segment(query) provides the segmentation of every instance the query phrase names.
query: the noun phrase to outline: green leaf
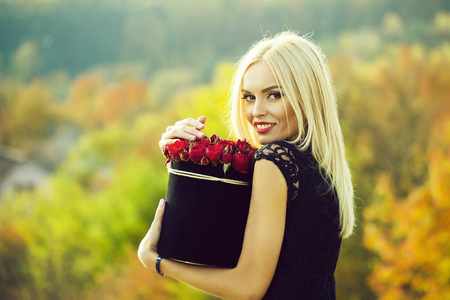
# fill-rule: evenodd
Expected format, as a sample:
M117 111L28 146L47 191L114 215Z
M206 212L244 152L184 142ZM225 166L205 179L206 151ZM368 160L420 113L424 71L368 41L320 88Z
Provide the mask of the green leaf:
M224 164L223 167L224 173L225 175L227 171L231 164L231 163L227 164Z

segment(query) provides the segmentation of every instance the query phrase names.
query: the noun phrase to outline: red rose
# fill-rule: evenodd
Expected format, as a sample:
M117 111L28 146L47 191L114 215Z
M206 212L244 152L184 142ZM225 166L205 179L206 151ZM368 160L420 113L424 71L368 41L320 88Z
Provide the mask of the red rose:
M211 145L206 148L205 154L208 159L212 162L218 163L223 151L222 147L221 146L216 144L217 145Z
M223 153L222 158L221 156L221 161L223 164L227 164L231 163L231 162L233 158L233 156L229 153Z
M210 138L211 143L214 144L218 143L220 140L220 138L215 134L213 134Z
M244 140L237 140L236 145L236 146L241 153L247 154L248 152L251 148L249 144L249 143Z
M205 142L205 141L209 143L210 143L210 138L208 136L204 135L202 136L204 137L198 138L195 140L198 142Z
M209 140L202 140L200 141L199 141L195 144L200 145L201 145L205 148L209 146L211 143Z
M234 169L244 174L246 174L248 170L250 167L250 160L247 155L246 155L242 153L237 153L233 155L233 159L231 164Z
M199 163L204 155L205 149L202 144L198 144L191 147L191 149L189 151L189 157L191 161L195 163Z
M185 148L185 142L181 140L178 140L176 141L170 145L169 146L168 150L170 157L176 161L181 161L181 159L180 157L182 152L186 151Z

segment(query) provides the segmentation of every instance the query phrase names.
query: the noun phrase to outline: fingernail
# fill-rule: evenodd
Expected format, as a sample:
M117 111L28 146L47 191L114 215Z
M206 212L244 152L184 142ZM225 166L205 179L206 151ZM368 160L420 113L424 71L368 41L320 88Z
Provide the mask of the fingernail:
M203 137L204 134L201 132L199 132L198 135L199 137Z
M159 206L162 207L163 206L165 201L162 199L161 199L159 203Z
M198 127L201 128L205 127L204 126L204 124L203 123L199 123Z
M194 140L197 138L193 135L189 135L188 139L189 138L190 140Z

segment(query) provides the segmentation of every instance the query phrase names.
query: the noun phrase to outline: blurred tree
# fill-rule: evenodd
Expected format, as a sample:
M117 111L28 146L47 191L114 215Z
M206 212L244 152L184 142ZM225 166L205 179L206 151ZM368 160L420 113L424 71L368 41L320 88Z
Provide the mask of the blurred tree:
M161 69L185 67L193 69L202 79L207 79L216 62L222 60L234 60L245 52L251 42L259 39L268 31L274 33L286 28L300 29L305 33L313 32L316 38L324 43L350 31L363 33L387 29L381 24L402 24L404 35L394 37L400 42L416 42L435 45L442 36L439 30L430 30L437 11L448 13L450 8L446 0L429 0L425 6L421 0L400 0L393 2L389 0L369 1L341 0L325 0L247 1L236 0L214 1L200 0L193 2L152 0L148 1L100 1L96 0L74 1L51 0L47 1L0 1L0 41L0 52L8 58L28 41L32 42L42 61L31 61L32 65L37 62L41 71L46 73L62 69L74 76L99 65L114 64L118 61L145 65L150 75ZM335 43L329 51L336 52Z
M100 98L95 118L99 120L102 125L110 125L122 119L132 120L135 115L143 109L145 108L147 91L147 87L144 82L136 80L130 80L130 81L114 86L104 93Z
M11 73L17 78L25 82L29 80L38 74L42 63L42 59L39 54L38 48L35 42L27 41L23 41L18 48L11 61Z
M97 109L100 94L104 86L102 78L97 74L84 74L86 75L81 75L75 78L71 86L71 90L66 105L66 113L71 116L72 119L76 121L81 128L86 129L94 128L97 124L97 120L94 116Z
M164 69L160 71L155 73L152 79L152 86L154 87L152 91L152 96L158 108L161 109L165 109L172 99L175 93L186 93L190 91L198 81L194 73L190 70L185 68L183 69Z
M428 176L428 162L426 152L434 122L445 111L449 111L448 101L450 94L449 86L450 78L445 70L450 67L450 56L446 44L439 47L429 50L419 46L393 46L388 48L385 54L376 58L370 62L364 62L353 56L344 56L333 59L330 63L336 85L349 161L353 173L356 195L356 203L359 222L354 237L344 242L336 276L339 296L345 298L365 299L374 298L366 286L366 279L371 272L372 265L366 262L373 259L373 255L362 247L362 240L365 233L365 217L361 213L362 208L380 205L381 198L374 197L373 188L376 184L375 179L383 173L392 180L392 197L401 199L407 196L412 189L425 183Z
M10 224L0 224L0 298L5 300L20 299L28 299L25 297L27 288L31 286L33 279L27 267L29 263L29 256L26 242L18 232L14 225ZM33 289L28 290L30 296L34 295Z
M355 174L368 174L373 175L388 171L394 181L396 195L405 196L412 187L424 182L426 178L426 160L423 154L427 146L433 121L440 112L446 110L449 88L450 77L445 70L450 67L450 57L447 46L445 44L429 51L419 46L403 46L391 47L386 54L369 63L360 62L353 58L334 59L331 63L338 90L338 95L345 132L348 136L346 140L350 161ZM363 182L374 177L356 177L360 191L368 192L363 199L370 197L370 188L373 182Z
M38 79L25 86L15 81L5 81L0 87L0 103L1 107L0 114L0 144L3 144L19 148L27 154L31 154L39 149L42 142L50 138L52 131L56 125L66 120L60 108L44 85Z
M379 255L369 281L370 285L381 299L448 299L450 295L450 238L450 206L450 123L450 114L447 110L446 120L432 131L433 138L426 156L429 163L428 177L426 183L411 190L405 199L400 199L395 196L393 182L389 176L381 176L378 180L374 196L378 201L363 211L366 219L364 243L367 247Z
M183 299L190 300L199 300L218 299L212 296L195 289L169 277L163 278L159 276L156 272L151 272L143 266L137 258L135 249L131 249L128 257L124 260L113 270L102 273L96 286L91 290L86 293L84 299L88 300L103 299L141 299L164 300L179 300Z
M182 91L174 95L170 109L175 109L176 113L176 120L187 118L187 117L196 118L203 115L207 117L204 133L208 135L216 134L222 138L233 138L231 130L228 126L227 119L228 108L227 107L228 93L233 73L233 65L229 63L221 63L216 66L212 82L207 85L200 85L188 91Z
M137 245L148 228L159 199L163 196L166 178L162 159L160 168L155 168L141 157L129 158L121 164L117 165L107 183L93 192L85 189L71 176L62 172L56 174L49 183L45 191L17 194L1 202L0 219L15 225L19 236L23 237L24 242L16 241L17 247L5 233L0 236L0 245L12 245L1 251L9 261L2 262L7 277L2 276L0 286L13 282L21 294L22 299L81 299L85 293L94 288L103 273L116 272L118 267L131 251L135 253ZM0 232L7 232L8 228L2 226ZM27 270L21 276L20 270ZM9 272L12 267L15 271Z

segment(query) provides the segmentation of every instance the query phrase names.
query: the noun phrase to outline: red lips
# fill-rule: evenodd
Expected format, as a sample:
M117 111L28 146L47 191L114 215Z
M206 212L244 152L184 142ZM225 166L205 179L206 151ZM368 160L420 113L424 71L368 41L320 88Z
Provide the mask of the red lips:
M262 134L267 132L271 130L275 125L274 123L260 122L254 122L254 126L257 133Z

